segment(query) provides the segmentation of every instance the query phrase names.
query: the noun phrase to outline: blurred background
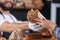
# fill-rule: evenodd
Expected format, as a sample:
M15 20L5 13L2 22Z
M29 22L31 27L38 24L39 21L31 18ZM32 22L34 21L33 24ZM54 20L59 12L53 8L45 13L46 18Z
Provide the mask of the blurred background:
M43 0L44 6L41 10L38 8L40 7L35 7L38 9L39 9L42 14L48 19L54 21L52 22L56 22L59 26L60 24L60 16L59 18L60 14L60 0ZM26 3L31 3L32 2L33 4L33 0L14 0L14 6L12 10L9 11L19 20L26 21L27 20L26 17L28 10L30 10L30 8L35 8L33 7L28 6L28 7L24 5L24 1ZM34 0L36 1L38 0Z

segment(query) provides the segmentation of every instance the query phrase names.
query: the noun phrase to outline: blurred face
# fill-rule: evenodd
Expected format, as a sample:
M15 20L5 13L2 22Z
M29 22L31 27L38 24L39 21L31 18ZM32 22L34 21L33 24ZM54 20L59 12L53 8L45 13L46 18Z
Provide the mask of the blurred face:
M13 0L1 0L1 8L4 10L10 10L13 6Z

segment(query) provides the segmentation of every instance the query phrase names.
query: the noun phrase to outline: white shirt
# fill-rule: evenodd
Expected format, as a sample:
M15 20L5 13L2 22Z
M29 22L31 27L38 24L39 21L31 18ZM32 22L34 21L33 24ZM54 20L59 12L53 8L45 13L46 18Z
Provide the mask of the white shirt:
M11 14L6 15L8 14L0 14L0 25L5 21L7 21L11 23L16 22L18 22L18 20Z
M6 21L7 21L11 23L16 22L17 24L18 20L11 14L0 14L0 25L4 24L2 23ZM1 32L1 35L3 35L3 32Z
M39 31L43 29L44 28L39 25L36 25L36 23L33 23L29 22L29 28L34 31Z

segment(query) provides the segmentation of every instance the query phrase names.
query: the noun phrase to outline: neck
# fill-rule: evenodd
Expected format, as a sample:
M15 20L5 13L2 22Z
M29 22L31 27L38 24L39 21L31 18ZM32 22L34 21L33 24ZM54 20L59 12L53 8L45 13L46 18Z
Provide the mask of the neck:
M0 10L3 14L9 14L9 11L4 11L1 7Z

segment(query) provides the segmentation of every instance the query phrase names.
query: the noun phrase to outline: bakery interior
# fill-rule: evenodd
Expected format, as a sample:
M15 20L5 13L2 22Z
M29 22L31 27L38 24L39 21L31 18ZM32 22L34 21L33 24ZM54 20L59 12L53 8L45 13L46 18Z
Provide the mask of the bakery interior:
M12 10L10 10L10 13L16 17L16 19L18 19L19 23L21 21L24 23L30 20L27 19L27 14L29 10L36 10L37 9L38 11L41 12L42 15L43 15L46 19L50 20L58 24L57 25L60 25L60 21L59 20L60 20L59 14L60 15L60 0L14 0L13 2L14 2ZM54 33L51 34L50 31L48 29L45 29L43 28L43 30L41 30L40 32L36 32L30 29L23 31L23 38L21 37L22 39L13 39L13 40L57 40L56 37L54 36ZM0 38L0 40L12 40L12 39L6 39L4 37L1 36ZM43 2L41 3L41 1ZM25 4L25 3L27 3ZM29 3L31 3L29 4ZM28 4L26 5L26 4ZM33 6L34 5L34 7ZM42 6L40 7L40 6ZM42 3L43 3L43 4ZM41 7L42 7L42 8ZM34 17L34 16L33 16ZM16 35L15 36L16 36ZM12 36L11 36L12 37Z

